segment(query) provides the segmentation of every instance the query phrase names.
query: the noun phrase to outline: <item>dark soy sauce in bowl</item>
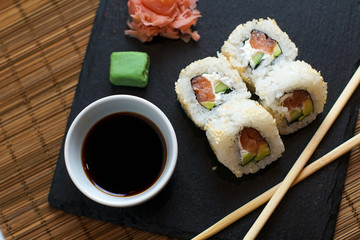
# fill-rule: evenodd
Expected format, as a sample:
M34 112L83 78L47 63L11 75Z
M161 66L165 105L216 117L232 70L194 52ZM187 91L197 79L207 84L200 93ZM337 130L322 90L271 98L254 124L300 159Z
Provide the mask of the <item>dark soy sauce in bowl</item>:
M166 160L166 142L159 128L149 119L139 114L127 112L122 112L109 115L100 120L90 129L85 138L83 143L81 156L83 166L87 176L94 185L101 190L109 194L117 196L133 196L146 190L154 184L160 176L164 168Z

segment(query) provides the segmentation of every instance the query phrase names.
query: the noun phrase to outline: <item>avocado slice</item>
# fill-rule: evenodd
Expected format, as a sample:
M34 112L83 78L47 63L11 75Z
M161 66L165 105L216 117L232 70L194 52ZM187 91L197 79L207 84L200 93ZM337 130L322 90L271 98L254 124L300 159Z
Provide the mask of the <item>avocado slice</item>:
M259 65L264 55L264 53L259 52L255 53L252 57L252 63L253 61L254 68Z
M242 166L244 166L250 162L254 159L256 155L254 154L243 150L242 152L241 150L242 154Z
M207 102L201 102L200 104L206 108L210 110L215 106L215 102L211 102L205 101Z
M214 91L215 89L215 93L223 92L229 89L229 87L222 82L220 81L219 81L215 84Z
M302 108L302 113L305 117L311 114L312 112L313 114L313 104L311 99L310 98L306 99L303 103Z
M311 100L312 99L308 99L303 102L302 111L302 113L300 117L299 116L298 121L302 121L304 118L308 116L312 113L313 113L313 104Z
M293 123L294 121L298 120L298 118L302 115L302 111L299 109L295 109L297 110L292 110L288 116L286 117L289 123Z
M282 52L281 48L280 48L279 44L276 44L273 50L273 57L275 58L279 56Z
M306 116L302 114L298 119L299 122L303 120Z
M267 143L263 143L263 144L259 146L258 153L255 158L254 160L257 161L259 161L265 158L265 157L270 155L271 153L270 149Z

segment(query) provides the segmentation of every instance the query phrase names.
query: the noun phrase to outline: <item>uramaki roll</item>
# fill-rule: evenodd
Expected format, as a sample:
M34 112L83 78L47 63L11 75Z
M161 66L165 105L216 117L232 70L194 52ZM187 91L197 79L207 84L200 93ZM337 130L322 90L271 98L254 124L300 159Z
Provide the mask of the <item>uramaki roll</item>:
M233 99L216 108L217 116L206 124L206 135L211 146L219 162L232 171L238 178L245 174L254 173L264 168L272 162L279 158L285 150L274 120L270 113L263 108L258 102L247 99Z
M216 111L214 111L217 107L233 98L250 98L251 94L247 89L245 84L236 70L232 69L228 61L223 57L208 57L194 62L189 65L180 72L179 77L175 85L175 90L177 94L177 97L182 107L187 114L199 128L204 129L205 124L213 117Z
M310 65L303 61L297 61L293 62L288 62L275 66L272 71L269 72L267 77L257 80L255 84L256 93L259 97L260 103L272 114L276 121L280 134L290 134L307 125L313 121L318 114L322 112L327 98L327 84L323 79L319 72L312 68Z
M280 29L275 20L269 18L265 19L253 20L237 26L230 35L222 47L221 52L230 62L233 67L237 70L252 92L254 89L254 81L266 75L268 71L280 61L294 61L297 55L298 50L293 42L289 38L287 34Z

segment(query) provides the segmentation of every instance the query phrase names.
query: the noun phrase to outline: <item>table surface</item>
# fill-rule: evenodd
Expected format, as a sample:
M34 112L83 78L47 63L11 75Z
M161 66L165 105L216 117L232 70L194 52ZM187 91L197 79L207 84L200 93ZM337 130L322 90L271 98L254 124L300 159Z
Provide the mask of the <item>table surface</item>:
M48 195L64 133L92 27L99 1L95 0L75 0L53 1L37 0L29 1L0 1L0 10L0 145L0 228L6 239L58 238L111 239L171 239L165 236L161 236L121 225L117 225L70 214L50 207L48 203ZM356 147L351 153L335 231L333 239L360 239L359 217L360 211L360 174L360 148ZM360 132L360 114L354 132Z

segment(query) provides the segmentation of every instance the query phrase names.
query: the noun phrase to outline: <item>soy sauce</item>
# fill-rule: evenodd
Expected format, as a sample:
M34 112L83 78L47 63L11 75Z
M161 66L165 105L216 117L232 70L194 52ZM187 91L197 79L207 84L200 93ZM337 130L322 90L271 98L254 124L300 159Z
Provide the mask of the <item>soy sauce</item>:
M135 195L144 191L154 184L162 173L166 159L166 142L159 128L149 119L139 114L127 112L122 112L109 115L97 122L88 132L84 140L82 148L82 163L87 176L96 187L109 194L119 196L128 196Z

